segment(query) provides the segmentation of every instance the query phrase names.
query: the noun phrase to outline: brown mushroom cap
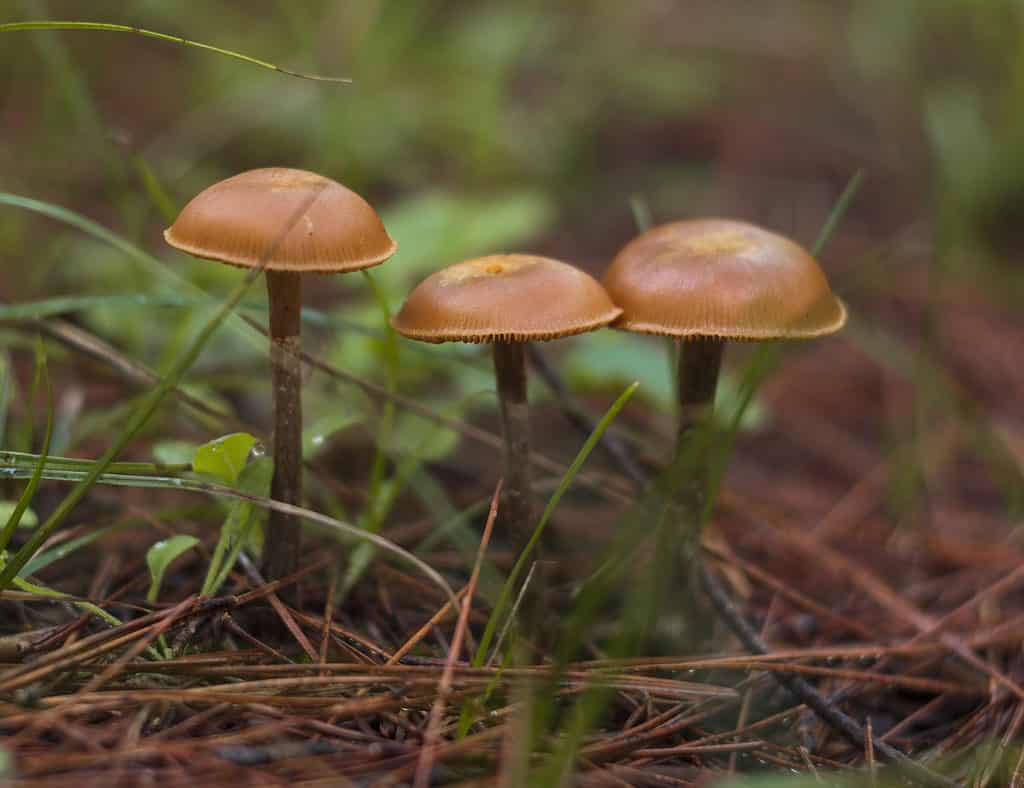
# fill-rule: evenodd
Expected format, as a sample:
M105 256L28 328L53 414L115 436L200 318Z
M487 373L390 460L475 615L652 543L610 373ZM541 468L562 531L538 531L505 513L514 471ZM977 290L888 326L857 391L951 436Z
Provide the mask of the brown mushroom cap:
M613 321L621 312L596 280L577 268L550 258L520 254L502 254L470 260L437 271L415 287L391 323L398 332L412 339L430 342L461 341L475 343L510 341L548 340L597 329Z
M273 167L246 171L210 186L191 200L163 236L169 244L193 255L248 268L259 268L268 256L265 267L270 270L328 273L354 271L380 264L393 255L397 248L374 210L363 198L335 181L305 170Z
M639 332L682 337L701 336L737 339L810 338L830 334L840 329L846 320L846 308L832 292L822 270L808 252L791 240L748 223L719 219L678 221L648 230L625 246L614 260L603 278L604 287L624 313L614 327Z

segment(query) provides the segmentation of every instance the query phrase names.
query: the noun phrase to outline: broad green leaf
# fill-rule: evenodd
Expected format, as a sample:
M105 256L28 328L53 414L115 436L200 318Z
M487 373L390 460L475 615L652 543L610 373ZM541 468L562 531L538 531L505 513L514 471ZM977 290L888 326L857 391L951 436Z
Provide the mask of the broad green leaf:
M191 465L199 447L194 443L178 440L166 440L154 444L151 450L154 458L158 463L166 465L179 465L184 464Z
M109 533L125 530L134 527L149 526L148 522L141 519L124 521L93 530L87 532L78 538L61 543L54 547L33 557L23 568L20 573L23 576L29 576L41 571L48 566L72 554L82 548L97 541Z
M153 603L157 601L160 587L167 568L176 559L200 542L195 536L178 534L168 539L159 541L152 545L147 552L146 559L151 578L151 582L146 597L148 602Z
M421 461L427 462L440 460L447 456L455 449L460 437L458 433L449 429L439 429L436 424L413 413L404 412L399 415L388 444L388 453L397 456L416 456Z
M26 508L22 514L18 527L23 528L32 528L38 525L38 519L36 515L30 508ZM0 521L5 522L9 520L15 511L17 506L17 502L0 501Z
M246 549L256 557L262 555L263 539L262 521L267 517L265 511L244 500L236 500L231 505L227 518L222 526L219 538L205 578L201 593L205 595L213 595L220 589L234 565L241 550ZM268 495L273 471L273 460L266 456L252 458L239 473L236 486L243 492L264 497Z
M665 345L654 337L640 336L618 331L601 331L580 338L563 358L562 367L570 381L579 388L588 389L619 388L632 380L641 380L643 395L651 399L667 414L674 411L674 384ZM740 401L735 378L723 370L716 395L716 412L725 415L733 413ZM745 413L741 425L742 429L753 430L761 428L768 419L765 410L756 399Z
M353 409L344 402L339 402L334 408L316 418L311 425L303 429L303 458L310 459L316 457L329 443L332 436L364 420L366 415L363 410Z
M520 189L485 197L461 195L443 191L428 192L407 199L385 215L385 221L390 233L400 244L400 266L382 266L375 275L382 285L389 289L409 283L434 270L466 258L520 245L543 233L556 220L557 212L552 200L541 191Z
M233 486L245 467L251 451L259 443L255 437L247 433L233 433L221 437L200 446L196 451L193 466L194 472L213 476Z

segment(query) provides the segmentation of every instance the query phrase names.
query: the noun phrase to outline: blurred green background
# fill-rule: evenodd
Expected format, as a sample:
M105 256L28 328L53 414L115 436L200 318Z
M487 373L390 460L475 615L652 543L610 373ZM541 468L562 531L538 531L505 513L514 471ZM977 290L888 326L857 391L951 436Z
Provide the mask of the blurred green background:
M379 209L402 251L374 273L392 308L425 273L464 257L502 250L530 250L562 257L598 275L647 213L655 222L703 214L746 218L811 243L851 177L863 170L865 182L828 246L822 262L856 319L844 342L893 367L904 363L896 349L871 331L880 326L914 350L934 348L953 319L936 310L950 302L996 323L982 327L988 354L1009 363L1013 338L999 327L1018 318L1023 278L1017 261L1024 238L1024 50L1018 46L1024 7L1012 0L715 1L462 2L302 0L191 4L4 0L2 20L83 19L136 25L225 47L293 69L352 77L351 86L302 81L201 51L124 34L75 32L0 33L0 189L78 211L159 258L163 266L147 265L60 223L6 205L0 212L0 298L9 303L77 296L141 295L150 302L102 301L72 315L123 353L158 368L179 350L196 325L197 290L222 294L239 273L167 250L159 234L186 200L212 182L244 169L270 165L305 167L329 175L362 193ZM362 277L337 277L307 289L309 349L352 372L384 381L386 332ZM661 409L670 397L662 345L602 331L554 349L576 386L607 396L628 379L639 376L651 412L638 420L669 430ZM473 347L419 348L402 341L398 388L456 414L490 387L487 359ZM220 332L191 378L197 391L257 424L266 424L267 392L253 377L265 364L265 347L237 330ZM55 374L84 389L86 406L69 419L56 451L79 450L118 419L116 396L86 370L65 368ZM369 406L362 395L316 376L307 391L307 421L316 437L352 427ZM986 407L1005 407L1013 431L1021 426L997 379L970 392ZM411 422L395 433L420 445L421 437ZM974 343L957 328L948 341ZM455 443L431 443L439 457ZM3 334L12 349L25 340ZM26 433L9 440L26 449Z

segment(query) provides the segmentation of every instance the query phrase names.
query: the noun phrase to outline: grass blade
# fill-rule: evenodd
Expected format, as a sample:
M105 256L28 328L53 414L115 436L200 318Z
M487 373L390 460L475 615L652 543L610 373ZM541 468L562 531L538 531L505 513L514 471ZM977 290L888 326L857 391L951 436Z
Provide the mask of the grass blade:
M180 381L199 356L208 341L224 321L229 317L261 273L266 260L271 258L277 245L287 232L305 213L320 193L316 192L285 222L276 242L268 250L260 266L247 271L241 282L235 287L211 317L207 319L190 345L176 358L169 371L158 384L145 395L111 445L58 506L48 520L41 525L15 555L0 571L0 591L6 589L51 533L57 529L127 445L149 420L167 396L178 387ZM32 201L45 210L51 210L52 206ZM106 236L117 237L100 228ZM83 222L89 222L82 217L76 217Z
M111 32L127 33L207 51L290 76L308 80L335 83L351 83L351 78L322 75L291 70L275 64L235 51L182 37L138 27L111 23L80 21L39 20L0 24L0 33L39 30L61 30Z
M483 665L491 642L500 623L504 612L514 591L516 582L528 564L530 556L537 544L552 514L592 451L596 447L602 436L637 389L640 382L635 382L626 388L603 416L563 476L559 485L551 497L530 539L517 560L502 589L477 648L472 664L475 668Z
M388 552L416 568L442 590L448 598L455 598L454 591L439 573L421 559L378 534L371 533L355 525L347 523L317 512L237 490L223 485L177 477L138 476L95 473L95 468L91 471L72 471L44 472L43 478L66 482L75 481L80 484L87 479L93 479L92 483L110 484L124 486L168 488L245 501L264 509L280 512L309 522L314 525L351 538L371 543L380 549ZM23 479L30 472L26 469L16 469L16 474L7 473L9 469L0 465L0 475ZM37 571L43 556L39 556L25 566ZM96 467L100 466L102 459L93 462ZM0 583L5 582L0 575Z
M11 538L33 498L44 471L53 433L53 412L52 389L47 368L45 356L42 351L42 343L37 342L37 374L47 395L47 417L42 450L28 483L17 503L8 521L0 533L0 558L2 558Z

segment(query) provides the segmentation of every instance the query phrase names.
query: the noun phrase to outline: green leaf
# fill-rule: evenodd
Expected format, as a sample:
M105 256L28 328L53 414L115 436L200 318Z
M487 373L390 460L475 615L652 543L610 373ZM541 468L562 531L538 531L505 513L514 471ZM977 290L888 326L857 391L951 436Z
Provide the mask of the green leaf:
M78 550L95 542L109 533L117 532L134 527L148 526L149 522L139 519L123 521L94 530L88 531L78 538L60 543L54 547L33 557L23 568L20 572L21 576L29 576L41 571L48 566L67 557Z
M399 416L391 433L387 448L388 453L397 456L416 456L421 461L428 462L440 460L449 455L456 447L460 438L458 433L449 429L439 429L436 423L428 421L415 413L403 412Z
M619 331L602 331L591 334L574 343L561 363L569 380L577 387L583 389L617 389L633 380L641 380L643 395L654 401L658 408L667 413L673 413L675 396L673 377L664 343L653 337L637 335ZM739 402L739 394L735 376L723 371L716 394L716 413L726 416L734 412ZM763 427L768 419L765 410L756 399L743 415L741 429L752 431Z
M200 446L196 451L193 466L194 472L212 476L232 485L236 483L246 464L252 450L259 443L255 437L247 433L233 433L221 437Z
M38 519L34 512L29 508L25 508L22 514L18 527L23 528L34 528L38 523ZM18 506L17 502L0 501L0 521L9 521Z
M303 457L308 460L317 456L329 443L332 436L345 430L363 421L366 415L365 411L345 407L343 403L315 419L312 424L303 430Z
M197 445L190 442L178 440L168 440L155 443L151 449L154 458L158 463L166 465L191 465L198 449Z
M387 288L412 281L431 271L461 259L523 244L539 235L552 225L557 215L556 207L548 196L538 190L518 189L487 197L460 195L443 191L434 191L406 199L384 217L390 234L400 243L401 266L382 266L375 274L379 282Z
M246 549L256 557L262 554L263 540L262 523L266 516L265 511L244 500L234 501L224 523L201 591L202 595L213 595L220 589L234 565L241 550ZM273 460L266 456L252 458L238 476L236 487L243 492L263 497L268 494L273 473Z
M160 587L165 573L170 564L180 556L200 542L196 537L189 535L176 535L168 539L159 541L152 545L147 552L146 559L151 578L151 582L146 597L148 602L153 603L157 601Z

